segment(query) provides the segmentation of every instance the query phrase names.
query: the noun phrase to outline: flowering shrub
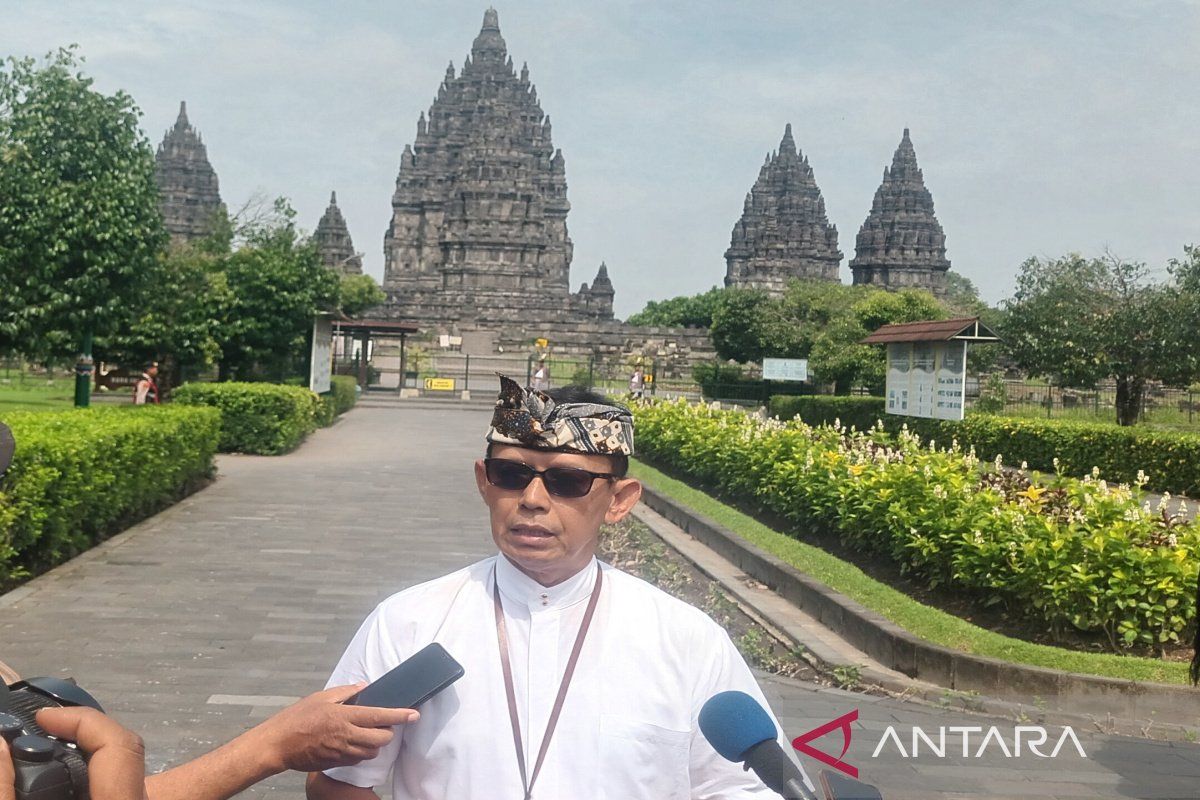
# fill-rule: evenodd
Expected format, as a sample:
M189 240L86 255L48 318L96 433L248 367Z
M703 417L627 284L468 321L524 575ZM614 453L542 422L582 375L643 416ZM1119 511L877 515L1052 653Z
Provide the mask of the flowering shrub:
M799 420L784 422L679 401L635 408L639 451L649 458L740 499L749 499L799 524L834 530L847 545L886 556L933 584L973 593L987 603L1003 603L1009 613L1040 622L1055 634L1069 628L1104 633L1114 650L1176 642L1193 619L1200 538L1200 526L1184 523L1140 502L1140 484L1110 486L1095 473L1079 481L1057 475L1048 487L1001 469L1001 459L986 464L954 442L942 450L904 429L896 436L831 426L813 428Z
M884 398L815 396L799 398L773 395L769 406L771 415L785 420L798 416L810 425L823 425L838 417L844 425L865 430L881 419L889 432L896 433L904 423L922 436L947 441L957 439L965 449L972 447L986 460L1001 454L1008 463L1027 462L1032 468L1050 471L1056 457L1064 474L1085 476L1096 466L1110 480L1133 484L1139 470L1144 470L1149 490L1192 495L1200 491L1200 435L1188 433L1074 420L1017 418L970 412L962 421L909 418L884 414Z

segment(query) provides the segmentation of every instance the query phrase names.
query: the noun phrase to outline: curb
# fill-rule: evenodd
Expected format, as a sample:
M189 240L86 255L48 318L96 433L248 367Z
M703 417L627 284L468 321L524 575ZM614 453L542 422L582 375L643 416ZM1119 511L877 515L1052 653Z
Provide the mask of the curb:
M964 653L923 640L856 602L807 576L790 565L738 537L735 533L644 485L642 499L646 505L806 613L887 668L916 680L964 693L975 693L1026 706L1036 697L1039 710L1094 719L1149 720L1153 724L1179 725L1193 728L1200 723L1200 690L1188 687L1086 675L1010 663L998 659Z

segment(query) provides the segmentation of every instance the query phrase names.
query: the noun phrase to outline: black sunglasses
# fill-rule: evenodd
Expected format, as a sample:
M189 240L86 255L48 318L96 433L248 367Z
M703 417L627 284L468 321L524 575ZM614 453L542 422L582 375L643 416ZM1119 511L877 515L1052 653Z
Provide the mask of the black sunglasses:
M567 498L580 498L589 493L596 479L617 480L616 474L598 473L576 468L554 467L539 471L522 462L496 458L484 458L485 471L488 482L495 487L506 490L524 490L535 477L541 477L548 493L555 496Z

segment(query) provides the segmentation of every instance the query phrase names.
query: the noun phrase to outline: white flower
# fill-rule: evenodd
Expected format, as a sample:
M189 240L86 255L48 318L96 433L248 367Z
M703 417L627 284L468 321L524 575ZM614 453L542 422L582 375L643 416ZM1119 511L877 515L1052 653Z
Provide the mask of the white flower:
M1091 470L1091 476L1094 478L1099 478L1100 471L1098 466L1093 466Z
M1137 474L1135 483L1139 488L1147 483L1148 479L1146 475L1143 470L1139 469Z
M1021 463L1021 470L1026 471L1024 470L1028 470L1028 462L1023 460Z
M941 484L937 484L932 488L932 493L938 500L943 500L947 497L947 493L945 489Z
M994 459L993 463L994 467L997 471L1001 470L1003 465L1003 459L1002 454L997 454Z
M1100 492L1103 493L1108 493L1108 488L1107 484L1104 479L1099 480L1097 485Z
M1173 533L1168 535L1168 543L1170 547L1174 548L1178 546L1178 540L1176 534Z
M1058 457L1054 457L1052 462L1054 468L1057 473L1060 465L1060 461Z

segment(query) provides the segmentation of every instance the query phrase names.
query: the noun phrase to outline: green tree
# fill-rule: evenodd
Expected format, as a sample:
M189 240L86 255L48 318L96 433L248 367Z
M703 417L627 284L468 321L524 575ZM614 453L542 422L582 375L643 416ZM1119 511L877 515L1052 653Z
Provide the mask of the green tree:
M90 362L93 337L114 334L127 326L143 298L165 239L154 180L154 154L138 125L140 113L130 96L119 90L109 97L92 89L92 80L79 71L81 63L73 49L60 49L39 63L32 59L9 58L0 69L0 287L0 349L13 349L38 357L64 357L76 344L82 361ZM86 375L78 375L75 404L88 405L90 384Z
M340 289L339 275L321 264L315 245L301 238L295 226L295 213L284 199L278 199L269 213L256 215L250 222L240 226L234 238L236 250L225 259L224 275L230 299L225 308L216 333L220 350L220 375L222 379L286 378L300 371L308 356L308 343L314 315L319 311L332 311L338 306Z
M763 355L764 329L764 315L769 305L773 302L764 291L756 289L730 288L721 293L713 309L710 336L716 351L721 358L743 362L760 361Z
M176 386L215 364L221 352L219 339L221 322L232 299L225 273L227 254L221 255L208 238L197 242L173 246L158 259L151 294L138 308L128 328L97 346L104 359L134 365L150 361L160 362L160 385Z
M1139 414L1147 381L1158 380L1173 385L1184 385L1200 373L1200 355L1197 351L1191 296L1177 284L1151 282L1145 264L1125 261L1110 254L1092 260L1075 253L1055 260L1029 259L1022 265L1014 296L1007 304L1007 317L1002 333L1005 347L1015 362L1031 374L1045 376L1063 385L1090 387L1105 378L1116 382L1116 416L1119 425L1134 425Z
M676 327L711 327L714 310L724 290L714 286L706 292L697 295L676 297L660 301L649 301L643 310L630 316L627 321L630 325Z
M339 309L346 317L357 317L365 311L381 304L386 300L386 295L373 278L368 275L347 275L341 277L339 289Z

